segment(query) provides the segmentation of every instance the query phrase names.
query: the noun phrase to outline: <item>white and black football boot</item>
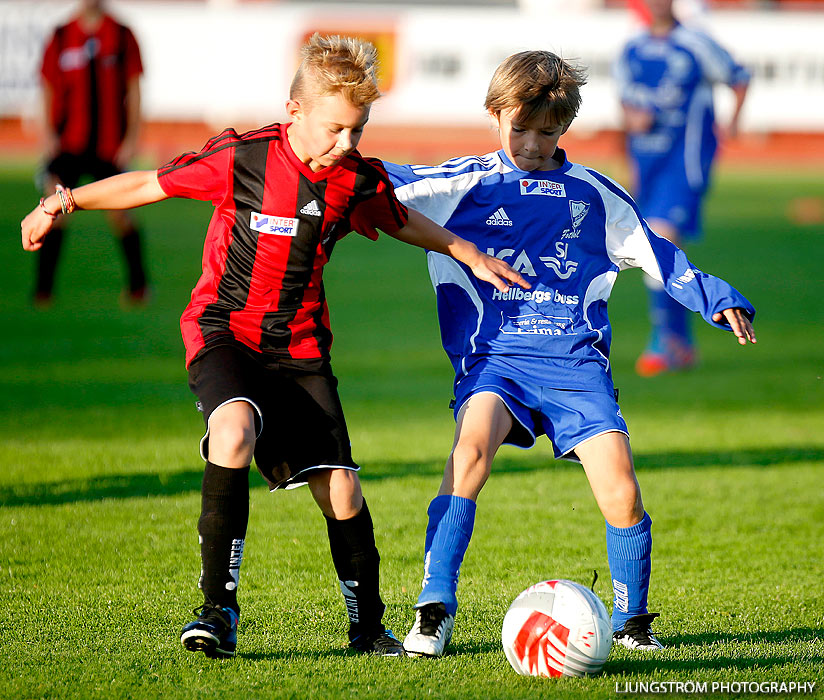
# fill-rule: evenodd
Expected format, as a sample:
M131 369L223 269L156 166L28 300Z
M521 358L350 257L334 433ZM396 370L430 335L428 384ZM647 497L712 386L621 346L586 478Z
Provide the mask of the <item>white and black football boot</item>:
M443 603L430 603L416 609L416 621L404 641L404 647L409 655L417 656L438 657L442 656L445 648L451 638L454 626L454 616L447 613Z
M613 633L613 642L634 650L653 651L664 649L663 644L652 634L651 623L660 614L656 613L648 613L634 616L627 620L622 630Z

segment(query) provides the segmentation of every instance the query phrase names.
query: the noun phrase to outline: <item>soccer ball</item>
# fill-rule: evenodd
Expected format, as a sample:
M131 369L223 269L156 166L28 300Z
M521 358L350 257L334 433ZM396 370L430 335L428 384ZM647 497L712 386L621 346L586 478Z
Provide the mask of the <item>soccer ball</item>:
M609 616L603 603L593 592L583 586L568 580L549 580L534 585L525 590L513 601L504 618L502 630L502 643L507 659L516 672L522 675L550 677L591 675L599 672L606 660L612 644L612 630Z

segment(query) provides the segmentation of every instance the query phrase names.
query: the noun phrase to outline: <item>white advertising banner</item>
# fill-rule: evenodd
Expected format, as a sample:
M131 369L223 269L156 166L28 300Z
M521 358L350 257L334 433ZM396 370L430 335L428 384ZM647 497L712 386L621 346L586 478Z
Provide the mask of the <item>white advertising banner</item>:
M144 63L143 98L145 118L152 120L201 120L221 126L230 123L259 123L280 119L301 43L314 31L359 35L374 41L381 55L384 98L375 105L374 118L386 124L484 124L483 100L491 74L502 58L521 49L546 48L588 67L590 75L576 129L618 129L619 110L610 68L624 41L639 29L628 12L620 10L562 9L562 4L532 2L521 10L422 7L402 9L352 3L307 4L251 3L231 5L178 2L110 1L112 11L133 28L141 47ZM824 131L824 13L748 10L715 12L700 19L711 34L752 70L754 77L741 125L748 131ZM75 3L31 0L0 0L0 117L32 116L37 111L39 57L49 31L69 14ZM722 116L732 102L726 90L718 89L718 105Z

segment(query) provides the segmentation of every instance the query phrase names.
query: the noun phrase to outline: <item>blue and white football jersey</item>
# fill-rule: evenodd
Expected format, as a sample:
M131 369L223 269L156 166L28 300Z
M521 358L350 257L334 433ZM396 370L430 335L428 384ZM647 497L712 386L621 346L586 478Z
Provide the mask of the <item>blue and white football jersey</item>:
M611 333L606 304L619 271L637 266L662 283L673 297L714 325L712 313L736 306L754 313L748 301L730 285L693 267L681 250L649 229L629 195L616 183L596 171L569 162L560 148L554 157L564 162L561 168L545 172L524 172L513 165L503 151L451 160L437 166L384 164L401 201L475 244L482 251L507 261L533 285L529 292L516 286L504 293L475 277L468 268L442 253L427 252L430 276L435 289L443 345L455 369L456 383L482 365L504 377L548 387L613 393L609 358Z
M708 186L710 170L717 148L714 126L713 85L719 83L731 86L746 84L750 78L748 71L711 37L699 31L678 24L668 35L658 37L646 32L633 39L627 44L614 68L622 103L650 111L654 117L652 128L647 132L628 135L628 149L637 169L637 190L633 195L646 219L660 218L669 221L686 236L700 234L699 200Z

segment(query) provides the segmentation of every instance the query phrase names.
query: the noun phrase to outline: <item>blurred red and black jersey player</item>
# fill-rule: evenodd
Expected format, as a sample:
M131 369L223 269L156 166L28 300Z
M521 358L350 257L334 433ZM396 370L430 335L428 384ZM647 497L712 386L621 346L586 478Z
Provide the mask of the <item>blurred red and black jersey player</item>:
M79 155L92 155L109 162L114 162L128 126L127 93L131 82L140 76L143 70L138 44L131 30L105 13L98 27L90 31L78 17L57 28L47 46L44 54L41 75L51 94L48 119L60 141L59 148L61 152Z

